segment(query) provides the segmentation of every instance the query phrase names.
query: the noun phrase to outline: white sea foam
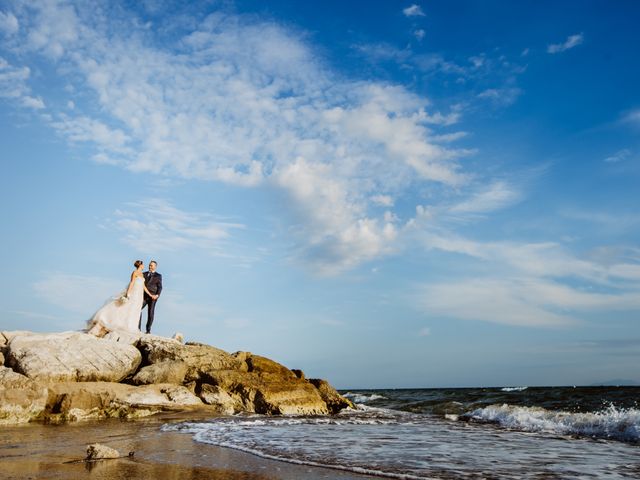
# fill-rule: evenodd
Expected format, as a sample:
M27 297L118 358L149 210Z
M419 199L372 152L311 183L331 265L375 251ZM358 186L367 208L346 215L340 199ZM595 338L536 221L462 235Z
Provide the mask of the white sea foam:
M365 394L348 392L342 395L347 398L348 398L357 404L364 404L375 400L379 400L386 399L386 397L382 395L376 394Z
M525 386L521 386L519 387L505 387L501 388L501 391L506 392L518 392L526 390L529 387Z
M491 478L502 480L520 479L535 480L551 472L558 478L592 478L614 479L622 478L612 473L635 461L637 453L638 423L639 410L617 410L613 408L599 414L577 414L552 412L542 409L497 405L474 411L475 418L480 421L501 423L510 428L496 429L479 424L469 425L456 420L457 415L449 414L443 419L436 416L397 411L363 405L359 408L333 416L277 417L250 415L217 418L207 422L189 422L165 425L162 430L192 434L195 441L235 449L265 458L303 465L327 467L372 476L406 479L457 478L481 478L479 472L491 472ZM603 432L604 426L620 432L620 436L632 444L619 443L613 447L602 442L568 441L563 433L591 435L593 431ZM540 435L515 433L513 429L555 433L540 440ZM601 434L601 438L613 438L617 436Z
M523 407L504 404L502 405L493 405L475 410L466 416L477 421L496 423L504 427L517 430L536 432L543 432L567 435L577 435L598 438L613 439L628 442L640 442L640 410L631 408L627 409L619 409L614 406L610 406L603 411L590 413L574 413L562 411L552 411L537 407Z
M288 440L283 443L273 442L270 446L262 434L271 433L285 426L314 425L331 425L336 426L353 425L366 425L397 424L395 419L389 418L384 421L377 417L349 416L343 420L335 417L263 417L262 419L251 416L208 422L186 422L179 424L166 424L161 429L165 431L172 431L193 434L194 441L230 448L252 454L266 459L284 461L295 464L329 468L361 474L406 480L432 480L432 477L412 474L407 472L402 473L386 471L354 464L319 461L310 456L297 454L295 448L290 448ZM382 409L369 409L368 416L375 410L382 412L387 412Z

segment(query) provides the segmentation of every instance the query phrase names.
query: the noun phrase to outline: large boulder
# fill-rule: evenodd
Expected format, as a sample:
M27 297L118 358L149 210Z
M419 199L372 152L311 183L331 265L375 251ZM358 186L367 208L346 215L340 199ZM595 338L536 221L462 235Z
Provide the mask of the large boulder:
M149 365L140 369L132 379L133 385L142 385L163 383L180 384L184 382L188 367L183 361L170 361L166 360Z
M0 367L0 425L7 424L25 423L41 416L46 407L48 399L48 390L46 386L14 371L5 367Z
M67 333L18 335L12 336L8 344L6 364L14 370L32 379L53 382L78 381L76 382L99 381L118 382L135 372L141 361L141 355L137 348L129 344L100 339L88 334L77 332L65 332Z
M43 418L50 422L73 421L91 419L112 418L137 418L147 416L162 411L186 410L196 408L206 408L200 399L183 386L168 384L137 386L107 382L64 382L50 385L49 401Z
M293 374L284 376L270 372L246 372L235 370L219 370L210 372L206 376L206 383L218 387L232 396L234 408L237 403L242 403L242 411L265 414L303 415L322 414L327 414L329 411L318 390L312 385L306 381L298 378Z
M230 393L218 386L214 386L209 384L202 384L198 396L205 404L213 406L220 414L230 415L244 411L244 405L242 400L238 395Z
M102 339L134 345L138 342L142 335L142 333L140 332L133 333L129 332L117 331L112 331L103 336Z
M155 364L166 361L174 362L181 361L188 366L184 382L199 381L206 372L229 369L237 369L241 367L241 362L225 351L204 344L192 343L183 344L176 340L150 336L142 336L137 345L143 356L144 364Z
M245 361L247 365L247 371L259 374L271 374L283 379L290 379L292 380L299 377L295 373L286 367L268 358L257 355L250 354L246 357Z
M348 399L339 394L326 380L318 379L310 379L307 381L317 388L322 398L326 403L330 413L335 414L343 409L348 408L356 409L355 405Z

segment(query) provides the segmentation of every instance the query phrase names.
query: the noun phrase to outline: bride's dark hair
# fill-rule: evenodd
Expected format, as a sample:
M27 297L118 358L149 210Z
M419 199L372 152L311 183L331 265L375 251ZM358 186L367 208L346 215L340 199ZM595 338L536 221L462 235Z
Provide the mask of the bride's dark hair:
M134 267L137 269L139 266L143 264L144 263L140 260L136 260L134 263Z

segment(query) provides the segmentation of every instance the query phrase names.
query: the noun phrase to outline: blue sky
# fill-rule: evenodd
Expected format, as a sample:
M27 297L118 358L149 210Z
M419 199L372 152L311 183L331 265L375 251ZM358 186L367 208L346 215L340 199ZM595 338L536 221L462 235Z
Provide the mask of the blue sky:
M0 291L0 330L56 331L78 329L103 301L125 285L134 259L156 259L166 287L156 311L155 333L171 336L175 331L230 351L250 350L346 388L590 384L619 378L640 383L636 369L640 354L640 125L639 4L635 2L481 2L257 2L52 2L0 2L0 136L2 232Z

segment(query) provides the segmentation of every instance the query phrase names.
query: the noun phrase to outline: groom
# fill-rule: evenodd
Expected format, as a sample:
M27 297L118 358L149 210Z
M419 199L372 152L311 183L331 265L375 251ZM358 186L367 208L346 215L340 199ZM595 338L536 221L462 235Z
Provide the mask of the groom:
M146 333L149 334L153 323L155 306L158 298L162 290L162 275L156 271L157 263L154 259L149 262L148 272L144 272L145 285L147 289L153 296L149 296L145 291L142 309L147 305L147 314ZM141 312L139 324L139 330L142 322L142 312Z

